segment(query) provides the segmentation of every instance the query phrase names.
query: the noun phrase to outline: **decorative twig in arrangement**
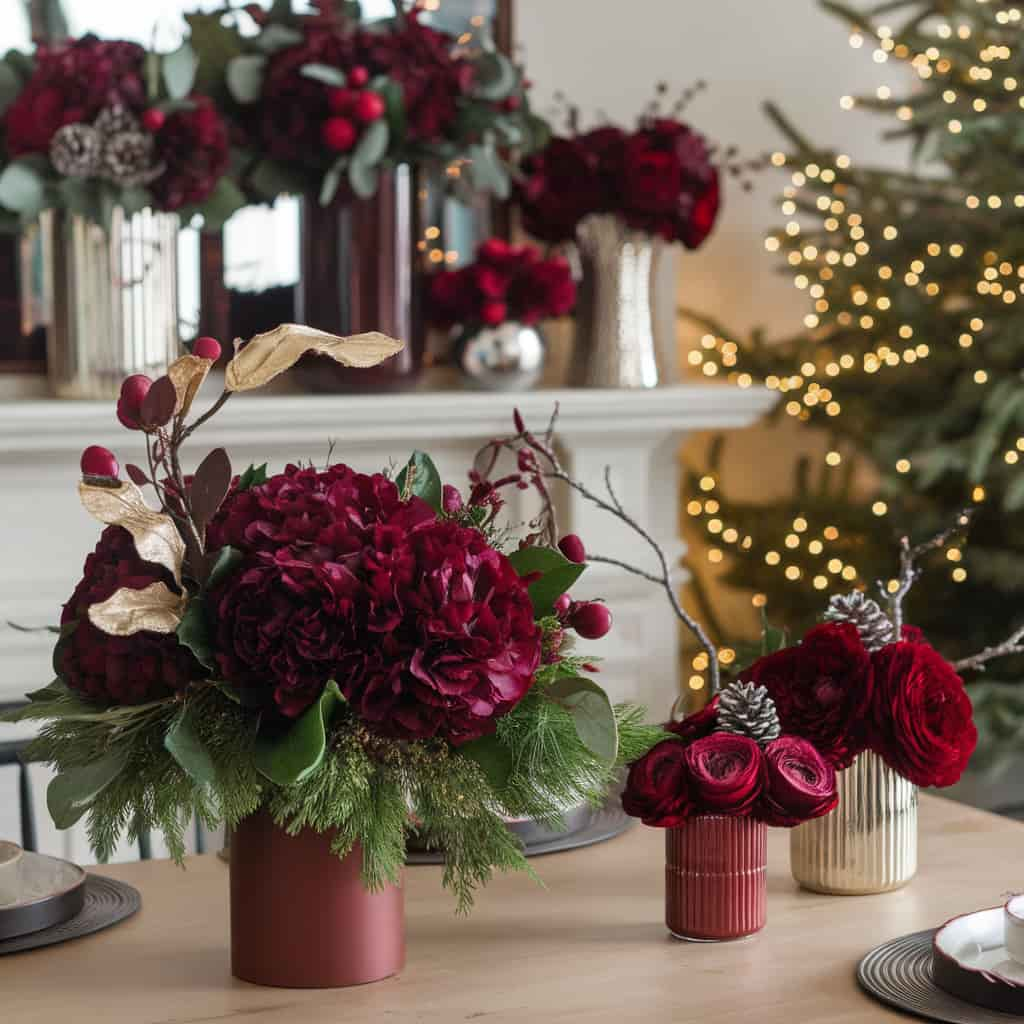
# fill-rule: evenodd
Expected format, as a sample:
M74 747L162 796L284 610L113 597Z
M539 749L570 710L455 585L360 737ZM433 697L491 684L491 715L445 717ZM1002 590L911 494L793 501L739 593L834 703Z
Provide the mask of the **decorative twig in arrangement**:
M660 571L651 572L622 559L586 553L586 561L611 565L662 587L678 619L696 638L707 655L709 663L709 690L711 698L718 692L720 679L717 649L702 625L682 607L668 558L662 546L624 507L613 487L610 466L604 469L605 496L600 495L575 478L562 466L554 446L554 436L558 413L557 403L547 427L540 436L529 430L517 409L514 415L514 424L518 433L512 437L492 440L478 452L472 479L477 490L493 490L504 486L533 487L541 500L541 510L529 524L534 542L559 543L556 514L548 485L550 481L558 481L598 508L619 520L637 535L654 553ZM517 471L492 481L491 476L503 451L511 453L516 459Z
M970 670L984 671L988 662L997 658L1007 656L1024 653L1024 626L1022 626L1001 643L987 647L976 654L962 659L954 663L954 667L957 671Z

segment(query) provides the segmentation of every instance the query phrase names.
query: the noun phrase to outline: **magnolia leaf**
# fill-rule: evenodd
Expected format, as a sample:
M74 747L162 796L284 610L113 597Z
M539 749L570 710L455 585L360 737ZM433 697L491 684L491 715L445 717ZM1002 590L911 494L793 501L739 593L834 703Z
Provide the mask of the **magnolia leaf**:
M216 771L214 762L199 736L192 718L191 708L187 705L174 720L164 738L164 746L190 778L200 785L211 785L216 779Z
M236 102L243 105L253 104L258 101L262 93L263 79L267 57L261 54L244 54L233 58L228 63L226 69L226 81L231 95Z
M555 600L570 589L585 569L587 565L570 561L560 552L547 546L533 546L519 549L508 556L519 577L540 575L529 584L529 594L536 616L550 615Z
M192 354L187 354L180 357L168 367L167 374L174 387L176 395L175 415L187 415L196 396L207 376L213 364L212 360L199 357Z
M607 695L598 685L583 677L571 676L559 679L544 691L546 696L568 710L572 717L580 741L602 762L609 765L614 764L618 753L618 731L614 711Z
M186 595L173 593L164 583L158 581L140 589L126 587L117 589L108 599L88 607L88 616L93 625L107 634L115 636L128 636L143 631L151 631L159 633L174 633L181 622L187 599Z
M203 599L195 595L188 603L177 629L177 636L179 643L188 648L200 663L210 670L215 669L215 659Z
M45 204L45 189L42 177L30 164L24 161L16 161L9 164L0 175L0 205L18 213L27 218L34 216L42 210Z
M323 83L332 87L345 87L347 80L344 72L337 68L327 64L319 63L304 64L300 69L300 75Z
M327 728L336 709L345 701L336 682L331 680L326 686L318 701L309 707L284 734L272 737L258 737L254 753L257 769L267 778L278 785L287 786L300 782L309 777L320 766L326 750Z
M50 783L47 790L47 804L51 817L58 829L66 829L77 823L93 802L121 772L125 765L125 754L121 751L114 751L91 761L86 765L65 771L55 777Z
M79 485L80 500L87 511L103 524L122 526L132 535L137 553L144 560L164 566L171 572L176 582L181 583L181 570L185 555L185 544L173 520L167 515L150 508L138 487L129 481L120 483L117 487L100 486L81 481Z
M237 489L239 492L248 490L253 487L263 484L267 478L267 463L264 463L259 466L251 465L241 474L238 482Z
M213 553L207 553L212 562L207 578L204 585L204 590L212 589L234 574L244 559L243 553L230 545L225 545Z
M424 500L437 512L441 510L442 494L442 483L437 469L431 458L422 451L416 450L397 478L396 485L403 500L415 495Z
M271 331L257 335L238 350L236 341L236 353L226 368L225 388L229 391L245 391L261 387L295 364L306 353L318 353L328 356L344 366L356 368L368 368L377 365L402 350L405 344L376 331L348 337L335 335L303 325L283 324Z
M488 782L496 793L501 793L506 787L514 769L514 755L511 749L499 741L495 734L478 738L456 748L458 753L474 761L480 768Z
M198 65L198 59L189 42L184 42L179 48L163 57L161 68L164 85L171 99L179 100L188 96L192 89Z
M189 491L189 502L193 519L201 534L205 532L206 525L213 518L227 494L230 487L232 476L231 462L224 448L214 448L201 462L194 475Z

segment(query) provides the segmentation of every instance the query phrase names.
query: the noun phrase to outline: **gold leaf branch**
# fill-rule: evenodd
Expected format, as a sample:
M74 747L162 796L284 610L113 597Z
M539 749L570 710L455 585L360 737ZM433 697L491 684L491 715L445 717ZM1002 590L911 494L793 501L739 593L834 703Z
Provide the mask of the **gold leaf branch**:
M169 366L167 373L173 384L177 395L176 415L183 417L188 413L195 397L205 380L213 364L213 360L199 357L192 354L182 356Z
M187 595L173 593L163 582L155 582L141 589L120 588L106 600L88 607L88 616L93 625L108 634L116 636L128 636L143 631L152 631L160 633L173 633L181 622L187 600Z

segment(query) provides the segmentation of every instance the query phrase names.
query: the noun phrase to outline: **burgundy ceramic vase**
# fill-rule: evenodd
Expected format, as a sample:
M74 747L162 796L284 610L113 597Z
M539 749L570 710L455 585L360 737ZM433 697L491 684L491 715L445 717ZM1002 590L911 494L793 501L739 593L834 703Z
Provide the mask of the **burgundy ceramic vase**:
M334 832L318 833L308 828L291 837L263 810L243 820L231 834L230 861L232 973L238 978L261 985L294 988L327 988L366 984L398 973L405 963L404 894L401 886L390 886L378 892L368 892L360 881L361 851L358 846L342 860L329 850Z
M675 938L696 941L728 941L751 935L762 929L766 922L767 824L749 818L718 815L702 815L688 821L682 826L666 830L666 925Z

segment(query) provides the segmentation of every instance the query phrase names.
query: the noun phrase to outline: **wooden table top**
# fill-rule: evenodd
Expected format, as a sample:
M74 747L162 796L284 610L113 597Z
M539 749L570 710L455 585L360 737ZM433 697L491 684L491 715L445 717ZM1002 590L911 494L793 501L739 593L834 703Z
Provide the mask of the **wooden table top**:
M624 1021L788 1024L907 1020L862 995L854 981L854 968L865 951L892 937L939 924L957 913L1000 903L1006 890L1022 888L1024 829L1020 824L935 797L921 801L920 874L907 888L893 894L863 897L828 897L799 891L788 872L788 838L784 830L770 829L768 926L758 937L732 944L688 944L669 939L663 925L663 839L660 831L640 827L597 847L534 859L547 890L521 875L500 876L480 897L469 919L455 918L453 900L440 888L440 868L413 867L407 873L408 955L401 976L359 988L314 991L261 988L231 978L229 967L227 866L213 856L191 858L184 873L166 860L108 866L99 870L140 888L144 906L134 918L97 935L41 950L0 957L0 1019L11 1024L236 1024L341 1024L345 1022L501 1022L617 1024Z

